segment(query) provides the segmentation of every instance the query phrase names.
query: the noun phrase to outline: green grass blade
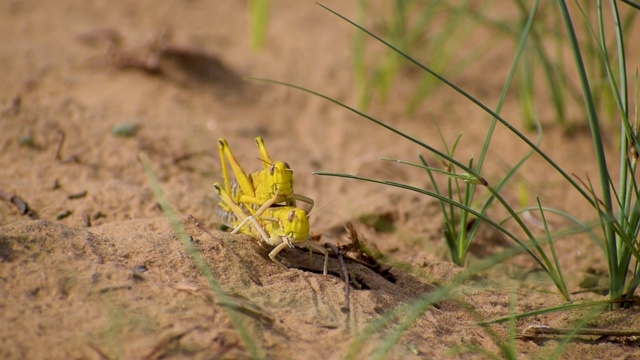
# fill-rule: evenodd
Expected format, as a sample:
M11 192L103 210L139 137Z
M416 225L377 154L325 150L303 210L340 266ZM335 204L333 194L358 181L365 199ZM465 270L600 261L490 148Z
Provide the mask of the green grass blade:
M497 120L510 131L514 134L535 151L560 174L594 207L593 200L585 190L581 188L579 184L546 154L526 136L511 125L499 115L465 91L453 83L413 58L399 50L398 48L368 30L329 8L321 4L318 5L354 26L388 47L433 76L463 96ZM295 85L272 81L270 82L292 87L318 95L335 103L336 101L327 97ZM367 115L363 117L372 120ZM389 129L388 125L381 125ZM405 134L400 136L408 138ZM340 104L342 106L347 106Z
M573 339L577 336L579 331L585 327L590 322L595 318L595 316L602 312L606 307L605 305L601 305L593 308L587 315L581 317L577 323L573 326L573 331L567 335L563 337L563 340L558 345L554 351L550 358L553 359L557 359L561 358L562 353Z
M568 9L564 0L558 0L561 13L565 26L578 74L579 79L582 87L582 92L590 126L601 183L602 198L607 212L612 212L612 205L609 184L610 175L606 166L607 162L601 135L600 127L589 83L579 45Z
M640 10L640 3L637 3L633 1L629 0L622 0L622 2L636 9L636 10Z
M603 307L620 301L608 300L603 300L599 301L594 301L579 303L571 303L563 304L558 306L535 310L515 315L516 320L519 320L527 318L551 313L575 310L583 308L594 307ZM514 316L506 316L489 321L480 323L477 325L484 326L502 323L512 320Z
M613 204L610 184L611 178L607 166L607 162L596 108L580 48L570 14L565 1L558 0L558 4L568 37L571 50L581 86L584 103L586 110L594 148L600 181L602 207L596 203L600 216L605 220L613 217ZM626 276L626 270L619 269L620 259L619 247L614 228L608 225L613 223L607 221L602 224L607 246L607 252L610 281L610 297L614 300L623 296L623 286Z
M536 58L540 61L545 79L548 85L545 89L548 89L550 98L553 103L558 123L562 124L566 122L566 108L564 88L566 87L566 76L554 66L554 62L546 52L541 35L537 28L533 26L530 33L532 44L530 47ZM519 0L516 2L520 12L526 13L526 5L524 0ZM559 37L552 33L550 35L555 38L557 44L559 41ZM532 75L533 73L526 75Z
M594 228L601 225L601 220L595 220L587 223L583 222L566 212L554 208L542 207L542 210L548 213L553 213L562 217L568 220L577 226L562 229L554 232L552 238L554 239L570 235L581 233L587 234L601 249L604 253L606 250L605 246L600 239L592 230ZM518 210L518 213L522 213L535 211L539 211L539 207L529 207ZM498 223L502 224L512 217L508 217L508 218Z
M447 158L450 162L454 164L478 179L482 179L479 175L462 163L452 158L448 157L446 153L444 153L437 149L383 122L376 119L365 113L347 105L326 95L314 91L294 84L273 80L249 77L247 79L265 82L289 87L309 93L322 98L342 107L398 135L426 149L443 158Z
M188 254L196 267L205 279L218 300L220 304L231 304L235 302L227 296L220 286L214 274L207 264L199 249L190 240L182 224L162 190L148 158L145 154L141 153L139 157L152 190L163 212L169 221L176 234L183 244ZM254 338L247 330L241 318L241 313L223 305L223 309L225 309L245 348L249 352L251 359L259 359L258 352L256 347Z
M566 282L562 273L562 269L560 265L552 238L548 226L540 200L536 198L539 210L544 228L545 234L554 262L554 264L547 263L547 267L554 270L553 271L559 282L562 286L565 292L569 293L566 286Z
M411 326L413 322L433 305L443 300L456 298L454 290L463 282L471 276L489 268L509 257L513 256L524 250L520 249L510 249L478 263L466 271L454 277L449 284L423 296L408 305L402 314L397 307L393 311L393 316L403 314L393 319L400 319L395 328L389 331L375 351L376 358L381 359L386 355L393 345L397 343L399 336ZM602 306L615 302L611 300L574 304L564 304L560 306L532 311L522 314L511 314L506 317L479 323L482 326L516 320L538 315L555 312L573 310L580 308ZM366 342L372 335L381 330L383 326L389 325L388 321L383 324L368 325L365 329L350 346L348 352L351 356L347 359L355 359Z
M358 97L358 107L363 110L367 108L370 99L369 90L370 86L367 86L367 80L365 59L366 39L365 34L361 32L355 32L353 43L353 57L354 81ZM356 0L356 17L359 21L363 21L366 3L364 0Z
M475 210L439 194L426 190L405 184L387 181L366 178L354 175L328 172L315 172L314 174L325 176L330 176L347 178L381 184L400 188L424 194L450 204L463 210L473 215L486 222L513 240L518 244L547 272L544 262L521 240L508 230L501 225L485 215Z
M528 37L532 29L533 22L539 6L539 1L535 1L529 13L524 27L520 34L519 42L511 67L500 96L496 110L497 115L500 113L509 88L516 72L517 66L525 51ZM515 165L510 168L502 179L495 187L496 192L500 191L520 168L533 154L534 149L523 156ZM491 122L481 151L476 169L479 173L488 150L497 119L493 118ZM537 131L537 139L535 145L538 148L542 140L542 128L537 117L533 113L533 124ZM485 213L489 208L493 202L494 198L489 198L482 207L481 213ZM474 225L470 231L470 236L473 236L479 227L479 223Z
M263 48L265 43L269 13L269 0L249 0L250 26L250 45L253 50L259 50Z

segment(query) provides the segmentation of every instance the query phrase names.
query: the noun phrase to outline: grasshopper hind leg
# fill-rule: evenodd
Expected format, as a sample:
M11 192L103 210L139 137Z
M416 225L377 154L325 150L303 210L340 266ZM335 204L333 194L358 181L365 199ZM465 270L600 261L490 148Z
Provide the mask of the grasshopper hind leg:
M274 163L267 150L263 140L262 137L257 137L255 140L258 147L263 165L263 168L266 169Z

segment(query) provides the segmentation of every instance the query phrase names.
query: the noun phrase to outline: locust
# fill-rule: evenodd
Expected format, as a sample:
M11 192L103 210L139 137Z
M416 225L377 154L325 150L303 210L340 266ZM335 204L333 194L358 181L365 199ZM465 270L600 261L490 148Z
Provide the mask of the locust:
M309 203L309 212L315 203L312 199L303 195L294 193L293 186L293 172L286 162L272 160L261 137L255 139L263 166L262 170L247 174L236 159L224 137L218 140L218 145L222 168L223 182L234 203L238 204L248 210L251 216L258 217L267 209L276 204L283 204L287 206L296 207L296 200ZM227 166L227 160L235 176L233 182L229 177ZM225 211L230 211L227 205L221 204Z
M262 240L270 246L274 247L269 254L269 258L277 265L284 269L289 269L275 258L284 248L299 245L321 252L325 255L323 274L327 276L328 260L328 251L323 247L310 241L309 231L310 227L308 215L305 210L290 205L276 205L265 208L260 215L250 216L231 196L227 188L223 188L222 184L214 183L214 189L220 200L221 205L223 204L231 210L226 214L226 220L237 228L231 233L240 232Z

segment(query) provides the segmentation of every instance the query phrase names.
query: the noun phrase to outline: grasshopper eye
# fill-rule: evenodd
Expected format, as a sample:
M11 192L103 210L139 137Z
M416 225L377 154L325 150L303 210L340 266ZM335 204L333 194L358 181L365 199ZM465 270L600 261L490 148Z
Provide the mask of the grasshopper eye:
M269 168L269 172L272 177L274 174L275 164L272 164Z
M294 220L295 216L295 212L293 209L288 215L288 221L291 222Z
M287 170L291 170L291 169L290 165L286 162L284 162L284 164Z

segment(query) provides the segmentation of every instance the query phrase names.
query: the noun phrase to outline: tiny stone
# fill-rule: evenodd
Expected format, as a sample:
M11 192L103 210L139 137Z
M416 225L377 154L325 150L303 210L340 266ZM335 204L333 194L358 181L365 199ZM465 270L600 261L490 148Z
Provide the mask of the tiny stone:
M77 199L85 197L87 195L87 191L86 190L78 193L68 195L68 199L73 200L73 199Z
M56 214L55 218L56 220L60 220L65 218L71 215L73 213L69 210L65 210L61 212L57 214Z
M138 130L139 126L137 124L129 123L122 123L113 127L111 131L113 135L119 136L122 137L130 137L135 135Z

